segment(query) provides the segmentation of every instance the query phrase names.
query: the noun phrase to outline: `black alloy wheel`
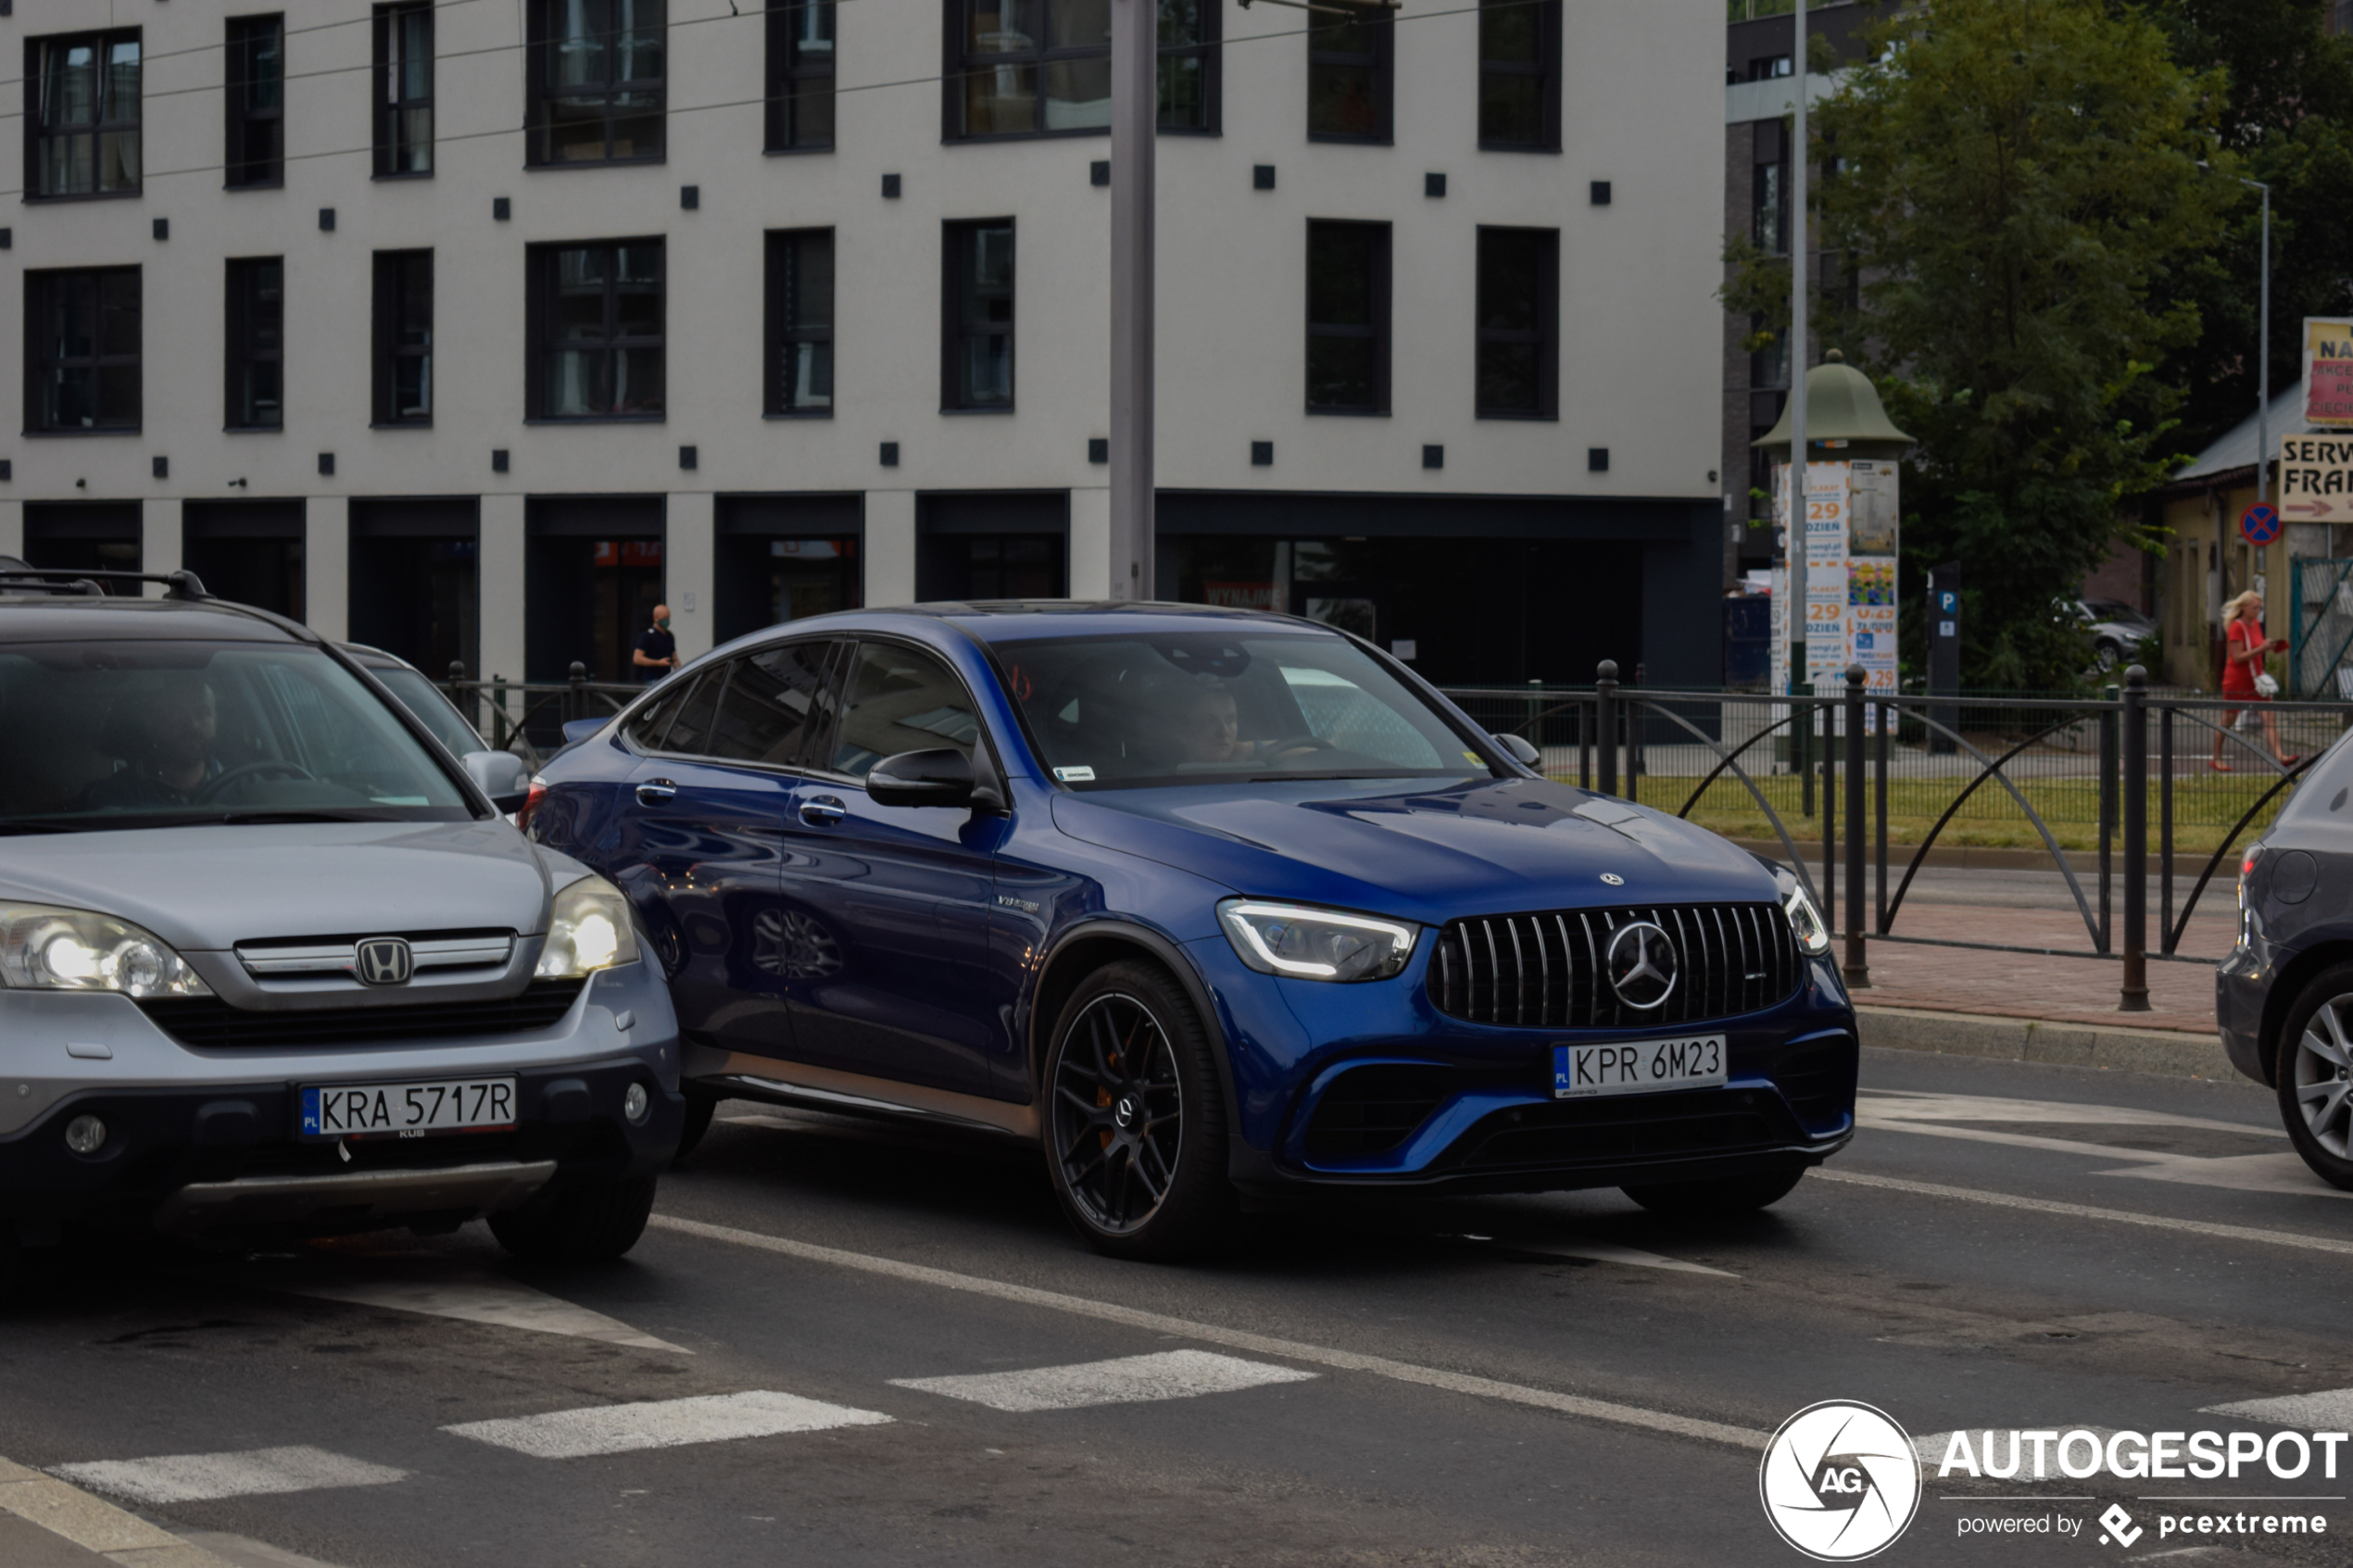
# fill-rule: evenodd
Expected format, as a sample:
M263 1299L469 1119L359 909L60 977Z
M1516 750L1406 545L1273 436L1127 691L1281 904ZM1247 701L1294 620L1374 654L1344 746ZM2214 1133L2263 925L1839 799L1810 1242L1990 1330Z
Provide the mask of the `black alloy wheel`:
M2297 1153L2317 1174L2336 1187L2353 1189L2353 962L2332 966L2314 978L2298 996L2281 1034L2275 1080L2283 1123Z
M1105 1253L1144 1261L1191 1256L1222 1237L1230 1226L1236 1201L1227 1176L1224 1098L1206 1033L1188 998L1164 970L1132 960L1105 966L1084 980L1063 1010L1047 1064L1046 1143L1052 1180L1065 1212L1089 1243Z

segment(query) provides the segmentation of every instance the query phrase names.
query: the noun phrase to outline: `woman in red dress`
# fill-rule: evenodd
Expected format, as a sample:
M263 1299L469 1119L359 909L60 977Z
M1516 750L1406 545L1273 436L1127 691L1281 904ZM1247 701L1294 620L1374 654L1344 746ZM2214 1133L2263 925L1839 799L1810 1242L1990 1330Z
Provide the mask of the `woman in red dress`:
M2261 621L2262 602L2258 593L2248 589L2231 601L2226 635L2226 655L2221 682L2221 694L2224 699L2252 706L2268 700L2257 685L2270 654L2287 650L2285 639L2267 640ZM2234 726L2245 707L2226 709L2222 719L2223 729L2216 734L2209 768L2217 771L2233 771L2223 758L2224 732ZM2280 755L2275 717L2268 710L2259 710L2265 741L2271 758L2283 767L2292 766L2299 757Z

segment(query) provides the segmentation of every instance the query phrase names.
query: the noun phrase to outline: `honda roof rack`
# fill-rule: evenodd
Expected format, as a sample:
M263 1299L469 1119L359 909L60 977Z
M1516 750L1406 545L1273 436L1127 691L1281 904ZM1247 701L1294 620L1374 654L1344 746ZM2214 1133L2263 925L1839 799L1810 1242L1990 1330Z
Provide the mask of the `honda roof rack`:
M50 592L101 596L106 592L104 584L114 583L153 583L165 586L164 598L187 602L208 601L212 598L196 574L183 569L166 573L148 573L120 571L87 571L77 569L44 569L19 565L0 566L0 590L11 586L41 589Z

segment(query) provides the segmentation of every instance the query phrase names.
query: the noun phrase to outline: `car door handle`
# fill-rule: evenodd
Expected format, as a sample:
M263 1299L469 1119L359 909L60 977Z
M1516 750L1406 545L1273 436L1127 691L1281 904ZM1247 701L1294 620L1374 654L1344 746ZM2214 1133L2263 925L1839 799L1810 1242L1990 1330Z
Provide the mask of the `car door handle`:
M677 786L670 780L657 778L636 785L635 794L640 804L650 807L673 800L677 793Z
M838 797L824 796L805 800L799 807L800 819L811 826L830 826L842 821L846 815L846 808Z

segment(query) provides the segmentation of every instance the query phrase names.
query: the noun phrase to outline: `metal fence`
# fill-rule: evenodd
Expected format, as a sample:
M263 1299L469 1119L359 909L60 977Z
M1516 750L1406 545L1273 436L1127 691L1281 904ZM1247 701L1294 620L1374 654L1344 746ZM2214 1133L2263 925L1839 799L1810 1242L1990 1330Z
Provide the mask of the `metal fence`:
M580 718L610 718L647 689L637 684L590 682L585 663L573 661L568 681L560 683L511 682L495 673L486 679L468 679L462 662L453 661L440 688L494 749L512 750L535 770L543 749L560 743L562 724Z
M2235 847L2260 834L2305 770L2353 721L2353 709L2339 703L2274 701L2232 707L2215 696L2150 691L2137 668L2102 697L1867 695L1856 669L1835 694L1790 696L1620 686L1614 663L1604 663L1593 688L1453 689L1446 694L1488 728L1520 734L1539 747L1546 774L1647 803L1735 836L1777 842L1836 931L1843 911L1849 977L1862 980L1869 940L2117 959L2124 964L2123 1010L2146 1010L2146 960L2211 962L2177 953L2192 911ZM2045 853L2065 880L2087 934L2084 949L2054 949L1909 935L1894 929L1913 879L1939 842L2018 844ZM2145 931L2151 872L2158 885L2158 942Z
M2353 559L2296 558L2291 562L2291 619L2288 693L2291 696L2353 699L2353 669L2347 669L2347 653L2353 653Z

